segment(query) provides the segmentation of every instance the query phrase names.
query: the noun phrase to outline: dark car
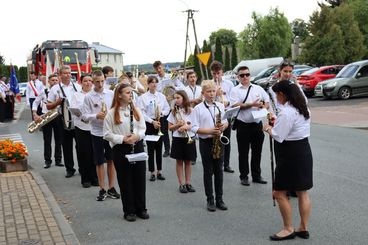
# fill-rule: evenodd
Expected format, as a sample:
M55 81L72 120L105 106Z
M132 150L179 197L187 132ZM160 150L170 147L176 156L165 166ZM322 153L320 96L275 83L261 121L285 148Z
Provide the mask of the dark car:
M333 65L331 66L326 66L313 68L307 71L306 71L299 76L297 78L300 85L301 85L304 92L307 97L312 97L314 94L314 90L316 86L319 82L324 81L328 79L334 78L344 66L342 65Z
M327 80L318 84L315 89L316 95L322 95L326 98L330 98L337 97L341 99L348 99L353 96L360 95L368 95L368 60L363 60L346 65L337 75L335 78Z
M270 67L269 67L265 69L260 72L253 78L251 80L252 83L256 83L257 80L270 77L271 74L278 69L278 66L272 66Z

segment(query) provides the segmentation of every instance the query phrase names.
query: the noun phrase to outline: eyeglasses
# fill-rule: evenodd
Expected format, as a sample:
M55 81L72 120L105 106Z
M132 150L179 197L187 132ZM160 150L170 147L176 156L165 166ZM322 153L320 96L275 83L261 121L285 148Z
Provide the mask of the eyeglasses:
M284 62L280 65L282 66L286 67L284 66L289 66L294 67L295 63L290 61L282 61Z
M244 78L244 76L249 77L250 75L250 73L245 73L237 75L242 78Z

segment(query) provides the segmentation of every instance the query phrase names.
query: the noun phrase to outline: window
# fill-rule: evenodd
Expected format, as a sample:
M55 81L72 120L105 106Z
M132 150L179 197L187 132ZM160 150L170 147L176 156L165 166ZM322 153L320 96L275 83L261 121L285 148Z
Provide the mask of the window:
M358 75L360 72L360 76L358 77L368 77L368 65L364 66L358 71Z

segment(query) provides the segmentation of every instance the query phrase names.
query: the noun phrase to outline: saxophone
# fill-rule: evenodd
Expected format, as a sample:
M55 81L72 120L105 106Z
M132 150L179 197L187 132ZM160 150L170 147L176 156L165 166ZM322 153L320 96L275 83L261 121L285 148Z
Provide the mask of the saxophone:
M220 138L221 140L221 135L214 135L213 139L213 143L212 154L213 159L220 159L221 155L222 145ZM221 125L222 118L221 117L221 112L219 108L218 107L214 101L215 106L218 110L218 114L216 116L216 120L215 127L220 127Z

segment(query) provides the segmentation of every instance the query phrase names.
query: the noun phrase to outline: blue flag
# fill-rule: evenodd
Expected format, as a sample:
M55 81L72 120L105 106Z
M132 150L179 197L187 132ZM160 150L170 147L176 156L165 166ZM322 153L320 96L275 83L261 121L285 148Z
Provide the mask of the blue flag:
M20 93L18 82L15 71L14 67L13 65L11 69L10 80L10 89L15 95Z

